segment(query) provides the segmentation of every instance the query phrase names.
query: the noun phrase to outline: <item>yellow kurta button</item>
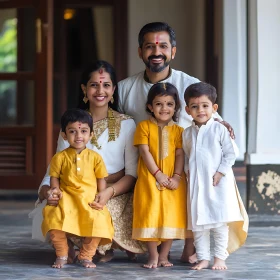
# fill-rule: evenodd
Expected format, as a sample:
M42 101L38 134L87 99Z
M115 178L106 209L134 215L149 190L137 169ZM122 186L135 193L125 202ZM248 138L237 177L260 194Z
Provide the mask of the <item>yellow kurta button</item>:
M80 171L80 167L78 167L77 170Z
M77 160L80 160L80 158L77 158Z

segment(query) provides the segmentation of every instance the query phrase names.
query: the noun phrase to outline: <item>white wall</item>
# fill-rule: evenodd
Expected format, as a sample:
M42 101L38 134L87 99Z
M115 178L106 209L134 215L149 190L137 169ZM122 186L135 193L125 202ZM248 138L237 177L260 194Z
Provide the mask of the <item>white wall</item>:
M142 61L138 56L138 34L141 28L147 23L157 21L165 21L175 30L177 43L177 53L175 59L172 63L172 67L185 72L202 80L204 79L205 44L204 39L204 0L140 0L128 0L128 12L129 16L128 21L128 60L128 74L129 76L144 70L144 65Z
M249 51L250 55L249 66L249 83L250 87L249 96L249 122L248 126L249 132L248 155L248 163L255 164L280 164L280 132L279 115L280 93L280 6L280 0L249 0L249 30L250 38Z

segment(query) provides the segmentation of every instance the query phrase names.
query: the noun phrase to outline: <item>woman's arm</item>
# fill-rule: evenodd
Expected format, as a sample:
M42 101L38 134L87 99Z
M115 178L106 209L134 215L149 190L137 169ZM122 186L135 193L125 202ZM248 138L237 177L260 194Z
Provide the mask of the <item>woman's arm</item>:
M116 196L127 193L128 192L133 189L136 182L136 178L130 175L126 175L123 177L118 181L114 184L112 185L115 189L115 196Z
M126 175L123 177L114 184L106 188L102 191L97 194L93 203L88 204L93 208L99 210L103 209L103 208L109 200L110 198L124 194L128 192L134 187L136 180L136 178L130 175Z
M97 186L98 192L100 192L106 189L106 182L104 178L97 178Z
M135 129L135 125L134 120L130 119L121 122L121 133L123 137L124 141L123 152L123 159L124 169L114 174L110 175L106 183L111 185L105 189L97 194L94 201L90 206L96 209L102 209L105 204L107 203L110 198L124 194L128 192L133 189L136 181L136 173L138 157L138 149L133 146L133 140ZM111 182L111 178L113 179Z

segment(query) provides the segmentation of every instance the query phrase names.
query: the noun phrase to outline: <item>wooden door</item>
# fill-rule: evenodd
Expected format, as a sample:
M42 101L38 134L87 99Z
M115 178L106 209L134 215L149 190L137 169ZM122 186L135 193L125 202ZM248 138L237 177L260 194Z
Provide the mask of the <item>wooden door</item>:
M127 0L55 0L53 11L54 24L53 33L54 42L53 89L53 147L55 152L60 126L60 117L67 108L77 107L80 85L79 85L81 74L85 67L92 61L98 59L102 59L107 61L115 67L118 80L120 80L127 77Z
M53 152L52 147L52 89L53 73L52 68L53 60L52 56L53 50L52 36L53 30L52 18L53 8L53 0L10 0L0 2L0 189L37 189L44 174Z

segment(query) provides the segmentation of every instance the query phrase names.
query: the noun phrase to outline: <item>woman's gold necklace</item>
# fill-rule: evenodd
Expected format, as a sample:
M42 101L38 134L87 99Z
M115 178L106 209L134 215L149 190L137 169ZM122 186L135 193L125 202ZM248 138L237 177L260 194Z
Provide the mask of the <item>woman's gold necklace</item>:
M117 140L116 139L116 121L113 110L110 108L108 108L107 119L107 124L109 137L108 142ZM95 131L94 132L94 127L93 130L93 136L91 140L91 142L96 148L100 150L102 148L98 143ZM90 111L87 112L91 115Z

